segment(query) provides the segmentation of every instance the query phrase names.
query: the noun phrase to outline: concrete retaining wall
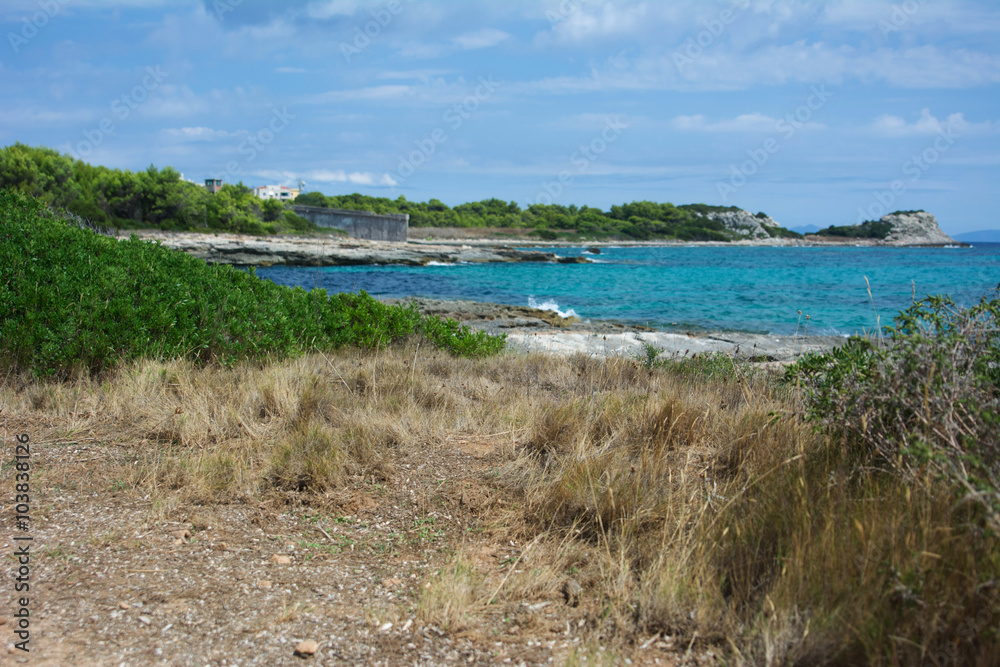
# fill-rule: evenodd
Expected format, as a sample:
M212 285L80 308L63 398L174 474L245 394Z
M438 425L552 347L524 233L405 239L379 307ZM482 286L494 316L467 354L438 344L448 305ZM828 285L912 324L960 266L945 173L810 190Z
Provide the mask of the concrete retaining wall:
M305 206L290 206L291 210L297 214L308 219L319 227L341 229L347 232L351 237L370 240L406 242L409 217L408 215L381 215L368 212Z

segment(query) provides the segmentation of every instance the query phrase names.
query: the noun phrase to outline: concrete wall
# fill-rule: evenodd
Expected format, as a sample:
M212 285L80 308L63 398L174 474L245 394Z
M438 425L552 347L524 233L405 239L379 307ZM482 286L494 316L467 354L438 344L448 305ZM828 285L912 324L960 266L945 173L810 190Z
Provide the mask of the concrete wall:
M294 205L289 208L297 214L308 219L319 227L343 229L352 237L372 240L406 242L407 236L409 215L381 215L368 212Z

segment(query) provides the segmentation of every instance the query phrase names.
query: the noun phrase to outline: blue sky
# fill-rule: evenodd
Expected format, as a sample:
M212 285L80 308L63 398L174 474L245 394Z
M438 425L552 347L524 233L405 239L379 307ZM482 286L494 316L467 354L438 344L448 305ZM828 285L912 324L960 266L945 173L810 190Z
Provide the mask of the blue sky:
M722 204L766 211L786 226L848 224L895 209L926 209L937 215L944 230L952 234L1000 226L1000 4L985 1L777 0L678 1L514 0L327 0L272 2L249 0L5 0L0 8L0 144L48 145L96 164L129 169L171 165L195 181L215 176L252 185L307 182L307 189L458 203L494 197L527 205L534 202L601 206L637 200Z

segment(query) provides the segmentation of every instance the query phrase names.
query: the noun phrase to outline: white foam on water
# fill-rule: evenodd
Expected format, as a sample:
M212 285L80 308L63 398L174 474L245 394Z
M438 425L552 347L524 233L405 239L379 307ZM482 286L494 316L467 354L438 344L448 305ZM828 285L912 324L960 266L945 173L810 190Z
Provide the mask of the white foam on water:
M430 267L440 267L453 266L456 264L445 262L431 261L424 265Z
M529 297L528 302L528 307L540 310L550 311L556 313L564 318L579 317L573 308L566 311L560 310L558 304L555 300L551 299L539 302L533 297Z

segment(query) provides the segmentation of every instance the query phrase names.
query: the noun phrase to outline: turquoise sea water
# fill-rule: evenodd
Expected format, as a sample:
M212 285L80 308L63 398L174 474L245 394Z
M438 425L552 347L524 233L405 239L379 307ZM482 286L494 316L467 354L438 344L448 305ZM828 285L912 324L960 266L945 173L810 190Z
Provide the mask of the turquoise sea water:
M949 294L958 302L969 306L1000 284L1000 244L982 244L972 248L914 248L620 247L604 248L594 264L568 265L532 263L451 265L419 267L373 266L313 268L275 267L258 269L257 274L281 284L320 287L332 292L364 290L377 297L419 296L442 299L462 299L551 308L587 319L609 319L667 330L727 330L783 334L795 333L850 334L875 329L878 316L884 326L917 295ZM556 249L559 255L581 255L583 248ZM870 281L873 306L865 278Z

